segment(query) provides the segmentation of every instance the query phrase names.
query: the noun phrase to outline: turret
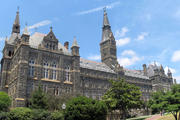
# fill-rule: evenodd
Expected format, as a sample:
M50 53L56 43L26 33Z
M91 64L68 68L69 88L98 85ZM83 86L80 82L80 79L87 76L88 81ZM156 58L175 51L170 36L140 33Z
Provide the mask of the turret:
M24 29L23 33L21 37L21 42L24 43L29 44L29 40L30 36L28 30L27 23Z
M146 64L143 64L143 72L146 77L147 75L147 68Z
M71 52L73 56L79 56L79 47L77 43L76 37L74 37L73 43L71 48Z
M168 73L167 73L169 78L172 78L172 73L168 67Z

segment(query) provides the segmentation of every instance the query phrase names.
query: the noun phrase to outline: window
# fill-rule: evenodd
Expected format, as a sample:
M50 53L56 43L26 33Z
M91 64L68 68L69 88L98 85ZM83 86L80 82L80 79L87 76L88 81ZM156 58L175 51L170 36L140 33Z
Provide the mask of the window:
M70 82L70 67L68 65L65 69L65 81L66 81Z
M49 76L48 64L47 60L45 63L44 61L44 78L48 78Z
M30 67L29 70L29 74L32 78L34 75L34 65L35 63L33 59L32 58L29 62Z
M46 47L47 49L49 46L47 42Z
M45 75L44 73L44 78L48 78L48 69L46 67L44 70Z
M52 75L53 80L56 80L57 77L56 70L53 70Z

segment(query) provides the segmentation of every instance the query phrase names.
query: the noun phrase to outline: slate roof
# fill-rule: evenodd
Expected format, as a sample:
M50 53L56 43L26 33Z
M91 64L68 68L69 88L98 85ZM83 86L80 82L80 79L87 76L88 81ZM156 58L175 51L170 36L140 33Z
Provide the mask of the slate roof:
M80 67L94 70L103 71L104 72L115 73L112 69L105 64L106 63L92 61L81 58L80 59Z
M139 78L145 79L149 79L149 77L144 75L143 71L139 70L131 70L124 68L125 75L128 76Z

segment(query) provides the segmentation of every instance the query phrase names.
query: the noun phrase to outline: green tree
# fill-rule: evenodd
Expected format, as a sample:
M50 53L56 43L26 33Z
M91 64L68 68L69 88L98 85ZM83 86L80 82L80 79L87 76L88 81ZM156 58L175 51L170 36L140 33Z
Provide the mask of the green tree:
M38 87L38 89L37 89L33 92L31 97L30 100L30 105L31 103L30 107L36 109L47 109L48 107L47 95L44 93L40 85Z
M149 104L148 107L149 105L152 110L153 115L154 114L164 110L165 108L166 103L165 99L165 95L166 93L162 91L160 91L152 93L152 96L148 103Z
M168 112L171 112L176 120L178 120L178 112L180 112L180 84L175 84L177 85L173 85L170 91L164 92L157 92L152 95L152 98L149 103L151 108L152 108L153 111L157 111L158 112L164 110ZM180 120L180 114L179 116L179 120Z
M11 104L11 100L7 93L3 92L0 92L0 112L4 111L8 111L8 107L9 108Z
M67 106L65 112L65 120L106 120L107 107L106 106L104 102L102 101L100 101L94 100L90 98L82 97L81 96L79 97L74 98L67 103Z
M180 84L175 84L177 85L173 85L171 91L168 91L165 96L164 99L165 99L164 102L165 106L165 110L172 113L175 119L178 120L178 112L180 112ZM179 115L179 120L180 120L180 113Z
M103 97L103 99L107 105L108 107L109 112L112 112L114 110L119 110L124 120L127 117L128 113L128 111L132 109L139 108L141 107L142 101L140 100L141 96L141 92L139 88L134 85L128 83L123 80L114 81L112 80L110 81L112 85L110 89L107 91Z

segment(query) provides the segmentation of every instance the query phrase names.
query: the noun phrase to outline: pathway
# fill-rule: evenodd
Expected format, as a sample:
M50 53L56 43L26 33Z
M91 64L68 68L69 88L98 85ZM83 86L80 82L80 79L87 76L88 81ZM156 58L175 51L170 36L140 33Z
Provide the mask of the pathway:
M162 116L159 114L158 115L154 115L151 117L144 120L156 120Z

